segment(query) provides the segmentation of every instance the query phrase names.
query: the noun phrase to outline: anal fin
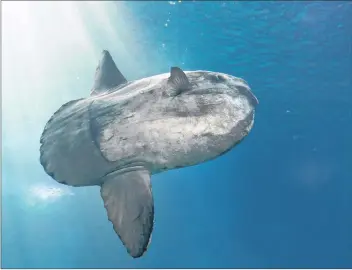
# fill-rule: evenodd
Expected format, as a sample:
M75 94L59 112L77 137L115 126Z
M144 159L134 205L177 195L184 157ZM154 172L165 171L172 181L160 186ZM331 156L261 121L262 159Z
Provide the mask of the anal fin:
M104 205L107 211L108 218L113 224L113 228L120 238L130 255L135 258L142 256L147 249L153 228L154 216L154 206L150 180L150 175L149 171L143 168L139 168L135 170L126 172L117 172L107 175L101 187L101 195L104 201Z

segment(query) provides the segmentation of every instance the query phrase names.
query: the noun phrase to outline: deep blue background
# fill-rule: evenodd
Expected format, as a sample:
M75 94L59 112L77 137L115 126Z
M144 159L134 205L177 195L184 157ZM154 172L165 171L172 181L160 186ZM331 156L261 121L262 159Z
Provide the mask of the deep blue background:
M222 72L244 78L248 82L259 100L254 128L247 138L232 151L213 161L187 168L171 171L154 176L152 181L155 204L155 226L151 245L146 255L136 261L128 256L109 224L97 188L72 189L78 194L34 212L28 211L18 193L6 194L11 177L16 177L16 160L7 160L3 151L3 196L2 267L67 267L72 268L103 267L140 267L149 268L162 267L243 268L250 267L329 268L352 267L352 4L348 2L264 2L138 2L125 3L131 14L144 28L144 32L135 33L137 39L154 51L143 51L145 55L160 55L167 59L164 67L144 72L148 76L167 71L170 66L177 65L187 70L201 69ZM29 163L27 176L34 180L39 173L44 177L40 167L33 169Z

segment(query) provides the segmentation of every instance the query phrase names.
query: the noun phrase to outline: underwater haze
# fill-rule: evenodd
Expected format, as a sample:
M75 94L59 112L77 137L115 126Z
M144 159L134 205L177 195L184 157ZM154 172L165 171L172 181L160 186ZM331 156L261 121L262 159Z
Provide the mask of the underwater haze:
M7 1L2 3L2 207L2 268L352 268L352 3L347 1L270 1L246 2L219 1L69 2L44 2ZM61 105L71 100L88 96L93 85L94 73L103 49L109 50L118 67L129 81L166 72L174 65L186 70L207 70L226 73L245 79L260 102L256 109L254 128L243 142L221 157L199 165L157 174L152 179L155 208L155 223L151 243L147 251L141 258L133 259L126 251L107 218L98 187L72 187L59 184L45 173L39 161L39 140L46 122Z

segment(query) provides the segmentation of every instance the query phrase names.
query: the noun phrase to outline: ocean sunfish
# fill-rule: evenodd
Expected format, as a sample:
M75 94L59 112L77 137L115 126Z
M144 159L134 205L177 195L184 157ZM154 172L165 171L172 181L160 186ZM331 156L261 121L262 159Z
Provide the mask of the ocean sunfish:
M171 169L195 165L220 156L238 144L249 132L253 126L255 108L258 102L245 80L221 73L206 71L184 71L177 67L172 67L170 73L162 74L134 81L127 81L115 64L109 52L104 50L95 74L95 81L89 97L71 101L61 106L48 121L41 136L40 161L47 174L60 183L76 187L97 185L101 187L101 194L108 217L117 233L130 255L135 258L142 256L149 244L154 222L154 207L150 176Z

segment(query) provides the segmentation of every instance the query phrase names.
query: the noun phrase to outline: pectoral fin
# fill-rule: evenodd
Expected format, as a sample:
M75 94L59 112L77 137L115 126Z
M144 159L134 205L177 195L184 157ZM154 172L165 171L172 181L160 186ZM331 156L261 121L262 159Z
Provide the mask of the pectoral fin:
M191 88L191 85L185 73L180 68L176 67L172 67L170 72L170 76L168 79L169 84L171 84L171 85L176 91L175 95L177 95Z
M107 211L108 218L113 224L114 229L127 249L128 253L135 258L142 256L147 249L150 239L153 227L154 211L154 206L150 180L150 174L148 170L141 168L136 170L125 172L118 172L108 175L101 188L101 195L104 201L104 205Z

